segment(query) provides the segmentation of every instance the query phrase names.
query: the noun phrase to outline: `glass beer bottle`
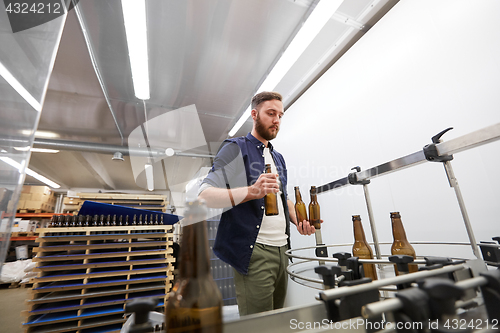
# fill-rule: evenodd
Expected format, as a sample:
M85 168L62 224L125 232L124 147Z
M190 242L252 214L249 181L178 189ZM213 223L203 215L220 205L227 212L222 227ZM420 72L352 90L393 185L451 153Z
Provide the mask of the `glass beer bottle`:
M352 250L353 256L362 259L373 259L373 253L371 248L366 240L365 234L362 226L361 219L359 215L352 216L354 237L354 242ZM369 277L373 281L378 279L377 276L376 269L374 264L363 264L363 268L365 277Z
M394 240L391 249L391 255L405 255L412 256L415 260L416 254L414 249L407 239L405 231L402 224L401 217L399 212L391 212L390 214L391 218L393 235ZM418 272L418 265L414 264L409 264L409 273ZM396 275L399 275L396 265L395 268Z
M169 296L166 307L165 322L167 332L184 332L217 333L222 332L222 300L220 292L210 272L210 266L206 218L207 210L203 202L196 201L187 203L188 207L184 218L181 222L182 228L182 236L179 257L179 276Z
M269 193L264 197L265 205L265 215L268 216L278 215L278 202L276 193ZM271 165L266 163L265 168L265 173L271 173Z
M294 186L296 200L295 207L297 218L297 222L303 222L304 220L308 220L306 206L301 197L300 191L298 186L296 186L295 188Z
M317 190L315 186L311 186L310 193L311 203L310 201L309 208L309 222L314 226L317 231L321 228L320 215L320 207L318 202L317 201Z

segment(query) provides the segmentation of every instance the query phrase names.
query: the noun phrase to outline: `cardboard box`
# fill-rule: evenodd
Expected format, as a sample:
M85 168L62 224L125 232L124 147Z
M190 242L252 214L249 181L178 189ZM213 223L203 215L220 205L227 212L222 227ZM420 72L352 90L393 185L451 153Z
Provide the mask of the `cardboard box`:
M16 227L17 232L27 232L29 228L29 225L30 221L28 220L20 220L17 225L17 229Z
M26 201L24 207L24 209L31 210L41 210L49 212L53 212L54 210L54 205L46 202L47 201Z
M19 200L18 202L17 209L23 209L25 204L25 200Z
M42 193L34 193L32 194L31 195L31 201L39 201L48 202L49 198L50 197Z
M64 205L65 204L71 205L78 204L81 202L79 198L65 197L63 201Z
M22 187L22 189L21 193L32 193L30 192L31 190L31 186L27 185L26 185Z
M23 245L21 246L17 246L16 249L16 256L17 260L26 259L28 259L28 247L27 245Z
M51 195L52 192L49 187L45 186L31 186L30 193L34 194L35 193L40 193L48 195Z
M28 230L26 231L31 232L35 232L38 226L39 222L36 220L30 220L28 224Z
M18 219L15 219L11 229L11 232L18 232L19 230L19 221L21 221L21 218L16 218Z
M44 186L29 186L30 193L22 193L20 199L24 202L20 202L17 209L38 210L42 210L48 212L54 211L56 200L55 194L48 187ZM25 185L22 190L25 191Z
M20 200L32 200L32 194L30 193L21 193L20 198Z

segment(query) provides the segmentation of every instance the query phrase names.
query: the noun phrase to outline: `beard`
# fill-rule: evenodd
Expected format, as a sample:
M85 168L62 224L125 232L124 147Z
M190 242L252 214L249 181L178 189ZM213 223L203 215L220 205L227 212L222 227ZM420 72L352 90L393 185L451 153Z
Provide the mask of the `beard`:
M274 125L270 127L276 127L276 131L272 132L271 128L266 128L262 123L260 119L259 114L257 114L257 116L255 126L256 132L263 138L268 141L274 139L277 135L279 131L279 125Z

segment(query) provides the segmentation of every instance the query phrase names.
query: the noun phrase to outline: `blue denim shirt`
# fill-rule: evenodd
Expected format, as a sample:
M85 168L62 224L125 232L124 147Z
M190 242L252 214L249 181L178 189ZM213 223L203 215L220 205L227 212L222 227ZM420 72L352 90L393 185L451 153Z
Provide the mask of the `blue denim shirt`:
M240 273L247 274L251 256L261 225L264 213L264 197L242 203L235 203L234 207L225 209L221 217L213 250L218 257L232 266ZM264 144L249 133L246 137L241 137L225 140L216 156L211 170L203 182L215 187L224 188L235 188L253 185L265 170L264 159ZM274 149L271 143L267 143L277 169L282 186L282 193L286 222L286 233L288 237L288 245L290 240L290 222L287 201L287 171L283 156Z

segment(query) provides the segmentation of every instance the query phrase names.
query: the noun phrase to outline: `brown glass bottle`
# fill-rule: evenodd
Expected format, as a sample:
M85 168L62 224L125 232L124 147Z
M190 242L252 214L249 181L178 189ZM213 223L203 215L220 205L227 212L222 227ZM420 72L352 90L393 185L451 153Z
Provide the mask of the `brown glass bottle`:
M185 332L218 333L222 332L222 300L220 292L210 272L210 266L206 217L207 211L203 202L196 201L187 203L187 210L184 218L181 222L182 228L182 236L179 257L179 275L166 304L165 323L167 332Z
M300 191L298 186L296 186L295 188L294 186L296 200L295 207L297 218L297 222L303 222L304 220L308 220L306 206L301 197Z
M278 215L278 202L276 193L269 193L264 197L265 205L265 215L268 216ZM271 173L271 165L266 163L265 168L265 173Z
M352 250L353 256L362 259L373 259L373 253L371 248L366 240L365 234L362 226L361 219L359 215L352 216L354 237L354 242ZM373 281L378 279L375 266L374 264L363 264L363 268L365 277L369 277Z
M391 255L405 255L412 256L415 260L416 254L414 249L407 239L406 235L401 219L400 212L391 212L390 214L391 218L393 235L394 240L391 249ZM418 272L418 265L414 264L409 264L409 273ZM396 265L395 268L396 275L399 275Z
M320 215L320 207L318 202L317 201L317 190L315 186L311 186L310 192L310 196L311 200L309 206L309 222L314 226L317 231L321 228Z

